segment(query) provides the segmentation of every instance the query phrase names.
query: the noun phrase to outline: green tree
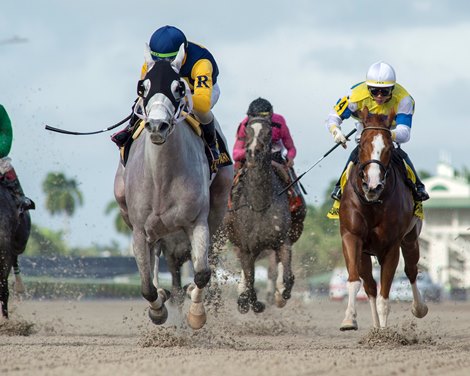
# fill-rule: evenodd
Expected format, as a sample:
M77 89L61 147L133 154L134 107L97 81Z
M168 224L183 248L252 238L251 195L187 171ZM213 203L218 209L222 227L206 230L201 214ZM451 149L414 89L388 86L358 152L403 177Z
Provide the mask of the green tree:
M32 224L30 236L26 247L25 254L29 256L42 256L65 255L69 255L69 250L67 245L64 240L64 235L63 231L55 231L44 227L40 227L34 224Z
M304 230L300 239L295 243L293 256L296 265L300 266L301 271L306 274L302 277L309 277L316 274L330 271L338 264L342 263L342 256L341 239L339 235L339 230L338 221L326 218L326 214L330 208L321 207L317 207L309 205L308 208L307 216L304 222Z
M111 200L108 204L105 209L105 214L108 215L113 215L114 217L114 225L117 232L124 235L130 235L132 232L123 219L120 213L119 205L118 204L115 200Z
M83 205L83 199L82 192L78 189L78 184L75 179L69 179L61 172L49 172L46 177L43 183L43 190L46 196L46 208L50 213L51 215L62 214L69 218L74 214L77 207Z

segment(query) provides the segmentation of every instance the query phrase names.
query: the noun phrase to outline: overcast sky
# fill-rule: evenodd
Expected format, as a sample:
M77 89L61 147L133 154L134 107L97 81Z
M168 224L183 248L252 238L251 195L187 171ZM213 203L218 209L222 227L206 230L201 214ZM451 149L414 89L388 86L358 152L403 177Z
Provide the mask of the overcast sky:
M297 1L198 1L40 0L6 1L0 14L0 101L8 111L14 127L14 140L11 155L25 191L38 205L31 217L36 224L58 229L63 228L60 220L51 218L45 210L42 182L49 171L61 171L77 180L84 195L85 205L78 210L72 222L71 240L74 245L107 244L112 239L126 241L115 234L111 218L104 215L105 206L113 199L113 181L119 155L108 133L92 136L69 136L44 131L45 124L76 131L90 131L108 127L128 115L135 96L145 44L155 29L166 24L174 25L182 29L190 40L205 45L214 55L219 65L221 97L214 111L232 148L237 125L242 119L250 101L260 96L270 100L275 110L286 118L298 150L295 168L301 174L334 145L324 125L325 118L337 99L347 93L350 86L364 79L368 67L378 60L385 60L395 67L398 81L414 96L416 107L410 142L403 146L418 169L434 173L441 154L447 152L456 168L470 167L468 147L470 136L467 96L470 92L470 2L463 0L395 0L391 2L339 0L332 2L307 0ZM338 177L351 149L351 144L347 151L339 148L301 180L308 191L307 201L312 204L321 203L330 181ZM27 39L26 43L7 43L14 36ZM342 125L345 132L352 130L353 121L349 120Z

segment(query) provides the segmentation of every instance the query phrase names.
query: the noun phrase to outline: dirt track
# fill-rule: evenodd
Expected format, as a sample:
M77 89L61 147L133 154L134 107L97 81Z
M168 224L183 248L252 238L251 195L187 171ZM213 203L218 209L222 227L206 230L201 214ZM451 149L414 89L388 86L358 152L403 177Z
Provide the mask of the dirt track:
M408 303L393 303L390 319L391 329L379 333L370 329L371 321L368 302L359 305L358 319L360 328L355 332L342 332L338 330L346 304L324 300L290 301L283 310L271 306L262 314L255 316L252 312L242 316L237 312L234 300L227 301L219 315L210 312L207 324L202 330L195 332L181 324L183 320L177 310L171 310L168 322L162 327L153 326L147 318L145 301L141 300L126 301L33 301L13 302L12 318L9 323L0 323L0 375L217 375L229 376L234 375L368 375L470 375L470 303L451 303L431 304L428 316L420 321L412 317Z

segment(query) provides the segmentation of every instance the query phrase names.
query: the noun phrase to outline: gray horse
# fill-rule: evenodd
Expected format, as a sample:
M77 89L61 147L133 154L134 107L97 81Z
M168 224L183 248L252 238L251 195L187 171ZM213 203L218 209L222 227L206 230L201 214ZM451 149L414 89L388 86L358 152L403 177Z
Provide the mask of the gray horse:
M168 235L182 230L191 241L191 257L194 269L194 283L190 285L188 290L191 298L191 303L187 319L189 326L197 330L206 323L206 315L203 303L203 290L212 275L208 261L208 251L211 241L211 236L216 232L224 217L233 176L233 166L221 167L212 179L205 155L203 141L180 116L182 108L191 102L190 91L185 81L180 77L179 72L185 51L181 48L173 63L162 61L154 62L146 55L150 69L141 84L140 108L145 122L145 131L132 143L126 167L119 164L115 179L115 196L124 219L133 231L133 248L141 279L142 296L150 303L149 316L154 324L162 324L166 321L168 313L164 303L168 297L164 290L158 288L158 257L160 253L159 241ZM222 135L219 124L215 122L218 132Z
M31 223L29 211L19 212L12 195L7 188L0 184L0 304L3 317L8 318L8 304L9 294L8 277L13 266L15 269L16 282L15 287L17 291L22 285L18 272L18 256L24 252L30 233Z
M238 310L242 313L247 313L251 305L253 312L263 312L266 306L258 300L254 285L255 276L254 272L255 262L258 258L271 253L271 265L277 265L276 271L270 266L270 274L275 273L276 287L274 296L276 304L280 307L284 306L290 297L294 281L294 276L291 269L291 249L292 243L289 237L289 231L291 227L291 217L287 194L277 194L286 186L272 167L271 141L272 135L270 122L264 118L252 118L246 126L246 167L232 193L232 207L226 217L225 221L228 239L236 246L235 251L241 263L242 271L239 286Z

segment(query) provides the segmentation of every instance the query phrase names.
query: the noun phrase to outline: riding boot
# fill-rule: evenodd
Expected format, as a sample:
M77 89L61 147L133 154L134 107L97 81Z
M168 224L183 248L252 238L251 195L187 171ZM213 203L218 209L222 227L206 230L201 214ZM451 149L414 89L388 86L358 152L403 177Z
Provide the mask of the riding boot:
M9 188L13 195L16 204L20 212L21 213L27 210L35 210L35 203L29 198L25 196L15 171L12 167L10 170L5 173L4 178L5 187Z
M128 124L127 124L125 128L120 131L115 133L111 136L111 140L120 148L124 146L127 142L131 136L135 125L140 119L135 113L134 110L135 105L137 101L137 99L132 107L131 117Z
M333 200L340 201L341 199L342 194L341 185L341 178L349 165L350 162L356 163L358 156L358 154L359 148L357 147L352 150L352 151L340 176L340 177L336 183L330 196Z
M214 123L214 120L213 120L207 124L201 124L202 129L204 138L209 147L210 152L206 150L206 154L210 163L211 171L215 173L217 170L217 162L220 156L220 152L219 152L217 140L216 131Z
M412 191L414 200L417 201L425 201L429 199L429 195L426 190L424 184L420 179L415 168L406 152L405 152L400 148L399 147L395 149L399 152L399 154L410 168L412 170L416 180L414 189Z

